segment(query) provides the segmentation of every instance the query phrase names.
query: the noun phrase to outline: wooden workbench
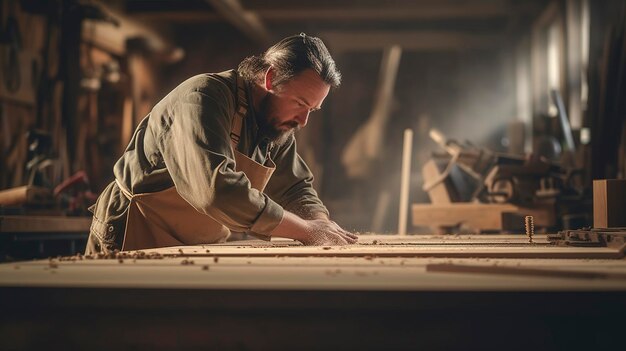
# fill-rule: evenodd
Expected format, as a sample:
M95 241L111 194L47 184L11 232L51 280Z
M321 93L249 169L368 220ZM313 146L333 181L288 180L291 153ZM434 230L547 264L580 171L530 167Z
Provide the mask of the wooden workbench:
M128 348L168 349L173 348L292 348L293 343L305 340L309 348L350 348L376 345L403 348L420 345L432 348L469 347L543 348L610 344L612 339L598 337L621 329L621 314L626 311L626 264L622 249L560 247L549 245L544 236L536 236L532 245L521 235L443 236L398 237L362 235L358 245L342 247L304 247L290 240L232 242L218 245L164 248L143 251L153 259L123 257L104 259L41 260L0 265L0 306L6 313L0 331L0 344L13 340L8 346L40 347L33 339L15 339L5 334L12 330L35 330L39 336L73 341L78 345L96 340L107 341L96 332L103 329ZM586 334L571 334L571 328L583 328ZM513 346L509 342L514 335L520 337ZM485 338L483 330L490 330L491 335Z
M78 252L83 252L87 240L92 219L91 217L48 216L16 215L0 215L0 263L7 257L11 257L19 259L42 258L52 255L63 254L74 254Z

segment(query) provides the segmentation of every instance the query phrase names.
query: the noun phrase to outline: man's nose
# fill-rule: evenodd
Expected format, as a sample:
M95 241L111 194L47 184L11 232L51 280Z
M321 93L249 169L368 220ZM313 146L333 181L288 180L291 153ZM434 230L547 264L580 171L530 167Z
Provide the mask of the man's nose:
M307 110L300 113L296 116L296 119L298 123L301 128L306 126L307 122L308 122L309 112L308 110Z

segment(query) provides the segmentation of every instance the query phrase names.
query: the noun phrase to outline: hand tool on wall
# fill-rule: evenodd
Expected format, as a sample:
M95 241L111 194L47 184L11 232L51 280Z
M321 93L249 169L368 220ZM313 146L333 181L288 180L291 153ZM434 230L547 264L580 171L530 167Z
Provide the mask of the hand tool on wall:
M385 132L391 113L391 109L394 87L398 71L402 50L400 46L395 45L389 47L384 51L379 74L379 86L370 117L353 135L346 145L341 157L341 161L345 168L349 178L360 178L368 175L374 163L383 152Z
M0 45L4 46L4 49L0 58L1 65L0 66L3 78L2 83L7 91L11 93L15 93L19 90L21 83L19 53L21 49L21 36L17 20L13 14L9 15L3 28L0 28ZM15 7L14 2L12 7Z

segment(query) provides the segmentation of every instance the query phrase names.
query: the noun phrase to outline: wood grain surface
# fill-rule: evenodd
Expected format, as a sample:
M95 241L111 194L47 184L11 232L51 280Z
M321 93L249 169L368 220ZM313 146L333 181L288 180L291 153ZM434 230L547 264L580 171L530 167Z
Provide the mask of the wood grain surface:
M120 253L115 259L87 259L83 257L58 258L36 261L0 264L0 287L77 287L179 289L340 290L399 291L571 291L626 290L626 262L620 249L559 247L550 245L544 236L538 236L534 244L528 243L525 237L518 235L440 236L406 237L371 235L362 235L357 245L339 247L306 247L290 240L228 242L218 245L188 246L143 250L146 256L139 257L137 252ZM438 270L431 267L448 267Z

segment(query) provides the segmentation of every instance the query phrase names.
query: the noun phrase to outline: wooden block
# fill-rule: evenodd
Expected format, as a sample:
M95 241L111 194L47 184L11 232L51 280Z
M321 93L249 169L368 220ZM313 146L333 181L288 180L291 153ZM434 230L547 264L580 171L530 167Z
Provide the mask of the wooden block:
M413 204L412 209L412 223L416 226L423 226L454 227L463 224L471 228L483 230L501 230L503 226L503 213L514 212L518 212L518 207L510 204L487 204L465 203L453 203L445 205L423 204Z
M45 216L0 216L0 234L9 233L13 234L22 233L88 233L91 225L92 218L88 217Z
M620 179L613 179L609 180L593 180L593 200L594 228L601 228L626 227L626 180Z
M449 204L452 202L445 181L442 182L434 186L432 189L428 190L428 194L432 204ZM441 173L436 163L432 158L426 162L422 168L422 173L425 185L426 184L440 177Z
M31 204L47 204L52 202L52 194L50 190L46 188L33 186L22 186L20 187L12 188L0 191L0 205L9 206Z

